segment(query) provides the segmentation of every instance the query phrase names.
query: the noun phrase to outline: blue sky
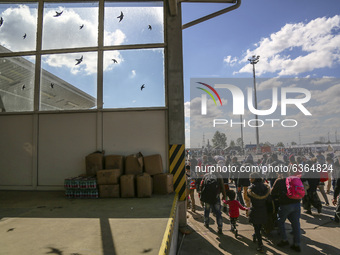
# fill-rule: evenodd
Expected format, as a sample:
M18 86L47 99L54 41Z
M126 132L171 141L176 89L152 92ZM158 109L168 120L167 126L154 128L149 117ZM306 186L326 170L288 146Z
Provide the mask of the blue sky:
M302 0L298 1L292 0L281 1L275 0L258 0L256 1L242 1L240 8L189 28L183 30L184 78L186 110L186 116L190 115L188 110L190 106L190 79L195 78L252 78L252 67L247 60L251 55L260 55L260 61L256 66L256 78L292 78L296 77L303 78L321 78L334 77L339 78L340 64L340 1L334 0L319 1L313 0ZM182 16L183 24L231 5L229 4L188 4L182 4ZM302 139L302 143L317 141L320 136L327 136L327 132L331 132L331 140L335 139L334 134L339 123L339 112L334 113L327 121L335 125L321 128L317 132L306 134ZM330 100L338 97L340 92L335 88L330 90L329 86L313 88L312 97L316 93L324 93L333 91ZM282 137L284 144L294 141L298 142L299 130L292 130L290 136ZM186 143L189 144L189 118L186 117ZM255 142L255 135L250 134L244 142ZM278 139L266 138L277 143ZM314 123L310 122L306 127L312 127ZM328 109L319 105L318 109ZM317 108L314 115L317 119ZM229 139L237 140L236 136ZM213 138L206 134L206 138Z
M245 73L233 74L234 72L239 70L249 63L236 63L232 65L223 60L229 56L235 57L239 60L243 58L249 49L251 52L257 48L254 44L259 44L263 38L270 38L271 35L278 32L287 24L296 24L301 23L306 24L315 19L324 17L331 18L340 14L340 1L334 0L327 0L323 1L313 0L288 0L284 1L274 0L264 0L248 1L244 0L239 8L235 10L189 28L183 30L184 74L184 79L186 87L186 99L190 98L188 85L191 78L202 77L241 77L239 78L251 77L252 73L246 72ZM225 4L182 4L182 19L184 24L194 19L211 13L231 5ZM303 72L297 75L300 77L304 77L308 75L315 75L320 77L327 76L333 76L337 77L339 74L339 61L331 68L316 68L309 72ZM288 53L293 58L307 54L297 47ZM262 77L275 77L277 72L262 74ZM288 52L281 52L282 55ZM315 62L320 61L315 58Z

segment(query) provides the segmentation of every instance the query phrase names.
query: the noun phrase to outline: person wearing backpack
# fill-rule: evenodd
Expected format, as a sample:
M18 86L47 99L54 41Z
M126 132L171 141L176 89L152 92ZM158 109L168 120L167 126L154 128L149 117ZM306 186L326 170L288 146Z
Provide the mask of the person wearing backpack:
M305 194L304 188L302 182L300 178L296 176L288 176L288 173L282 171L280 178L277 179L274 184L271 191L272 196L277 198L279 203L278 214L278 226L281 238L281 241L277 244L279 247L283 247L289 245L285 227L285 222L287 218L290 222L292 226L293 232L293 243L290 247L291 249L301 253L300 241L301 237L300 228L301 206L300 207L301 200Z
M217 173L209 173L205 174L203 178L200 186L201 194L200 198L203 203L204 201L204 223L205 227L209 228L209 216L211 208L216 217L216 221L218 226L218 234L222 234L222 227L223 223L222 219L221 206L220 193L222 193L222 199L225 200L226 198L226 192L224 186L223 179L221 175Z
M303 208L307 211L303 212L312 215L312 206L316 208L319 214L320 213L321 213L322 208L322 204L318 195L317 190L320 180L320 174L316 172L310 171L306 171L302 174L301 179L301 181L309 185L306 188L306 193L302 200ZM314 162L310 160L305 163L305 167L309 169L313 166Z

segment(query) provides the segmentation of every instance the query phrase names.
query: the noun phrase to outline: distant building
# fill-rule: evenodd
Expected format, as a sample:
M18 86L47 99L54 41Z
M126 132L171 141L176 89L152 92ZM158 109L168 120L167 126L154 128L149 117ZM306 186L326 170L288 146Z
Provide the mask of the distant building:
M34 86L35 70L35 64L31 62L23 57L7 57L0 60L0 112L8 112L33 111ZM74 86L47 71L42 69L40 87L40 110L65 110L90 109L96 106L96 98L95 98ZM0 45L0 53L11 52L11 51Z

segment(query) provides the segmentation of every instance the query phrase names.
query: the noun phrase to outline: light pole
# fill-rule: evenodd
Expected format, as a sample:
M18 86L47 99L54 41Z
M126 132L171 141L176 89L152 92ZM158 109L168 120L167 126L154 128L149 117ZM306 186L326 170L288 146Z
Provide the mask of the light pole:
M253 55L252 57L247 60L251 62L249 63L253 65L253 72L254 90L254 97L255 109L257 109L257 97L256 86L255 69L255 63L256 65L259 61L259 55ZM258 116L259 115L255 114L256 124L256 141L257 145L256 152L259 152L259 135L258 120Z
M243 154L244 152L244 147L243 132L243 125L241 124L241 147ZM240 116L240 120L242 124L243 120L241 119L243 119L241 114Z

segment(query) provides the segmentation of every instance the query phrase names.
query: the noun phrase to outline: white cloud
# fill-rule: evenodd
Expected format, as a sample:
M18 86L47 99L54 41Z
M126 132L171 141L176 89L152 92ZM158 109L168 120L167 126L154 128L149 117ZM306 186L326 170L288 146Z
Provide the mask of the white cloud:
M110 32L104 31L105 37L104 35L105 40L104 41L104 45L120 45L125 41L126 37L124 33L119 29L118 29L113 32Z
M76 9L59 7L58 9L45 9L43 24L43 38L42 45L43 49L69 48L97 46L98 42L98 23L97 19L92 17L97 17L98 8L90 8L78 10ZM6 9L0 16L4 18L4 23L0 29L0 45L1 45L13 51L31 50L35 50L37 19L37 10L26 5L16 5L16 7ZM57 54L44 56L44 63L54 67L65 67L69 69L71 73L75 75L82 72L88 75L97 73L97 54L85 53L80 53L76 54ZM125 35L119 28L111 32L104 31L105 37L105 43L111 45L119 45L124 43L126 39ZM104 58L104 71L111 70L121 64L124 60L118 51L109 51L108 58ZM84 54L84 61L79 65L75 66L75 59L79 57ZM62 15L58 17L54 17L56 10L63 11ZM26 33L26 39L21 38ZM112 61L113 57L118 63ZM80 25L85 25L81 30Z
M136 76L136 72L137 71L133 70L131 72L130 78L134 78Z
M13 51L30 50L35 50L36 33L37 21L37 17L36 10L30 10L29 6L20 5L16 8L8 8L0 15L4 20L3 24L0 29L0 44L5 47ZM26 39L23 39L25 32L27 36Z
M256 67L256 71L258 75L266 73L276 73L280 76L287 75L297 75L306 72L312 71L319 68L332 67L340 62L340 34L337 34L340 27L340 15L328 18L324 17L312 20L308 23L287 24L279 31L272 34L268 37L263 39L257 44L258 46L253 50L248 49L244 57L240 62L243 63L248 62L248 58L253 55L260 55L260 60ZM239 70L239 73L248 72L252 72L252 67L249 63ZM293 58L288 53L293 50L300 50L302 53L297 57Z
M262 82L261 82L257 85L258 91L261 91L274 88L275 87L281 87L282 85L284 83L277 78L272 78L267 80L266 80Z
M223 60L223 62L225 62L231 65L232 66L236 63L238 59L235 57L231 58L233 57L229 55L230 56L225 57Z
M185 117L190 117L190 101L186 102L184 104Z
M313 84L317 86L329 83L330 82L335 79L333 77L329 77L325 76L325 77L319 79L315 79L311 80L311 84Z

